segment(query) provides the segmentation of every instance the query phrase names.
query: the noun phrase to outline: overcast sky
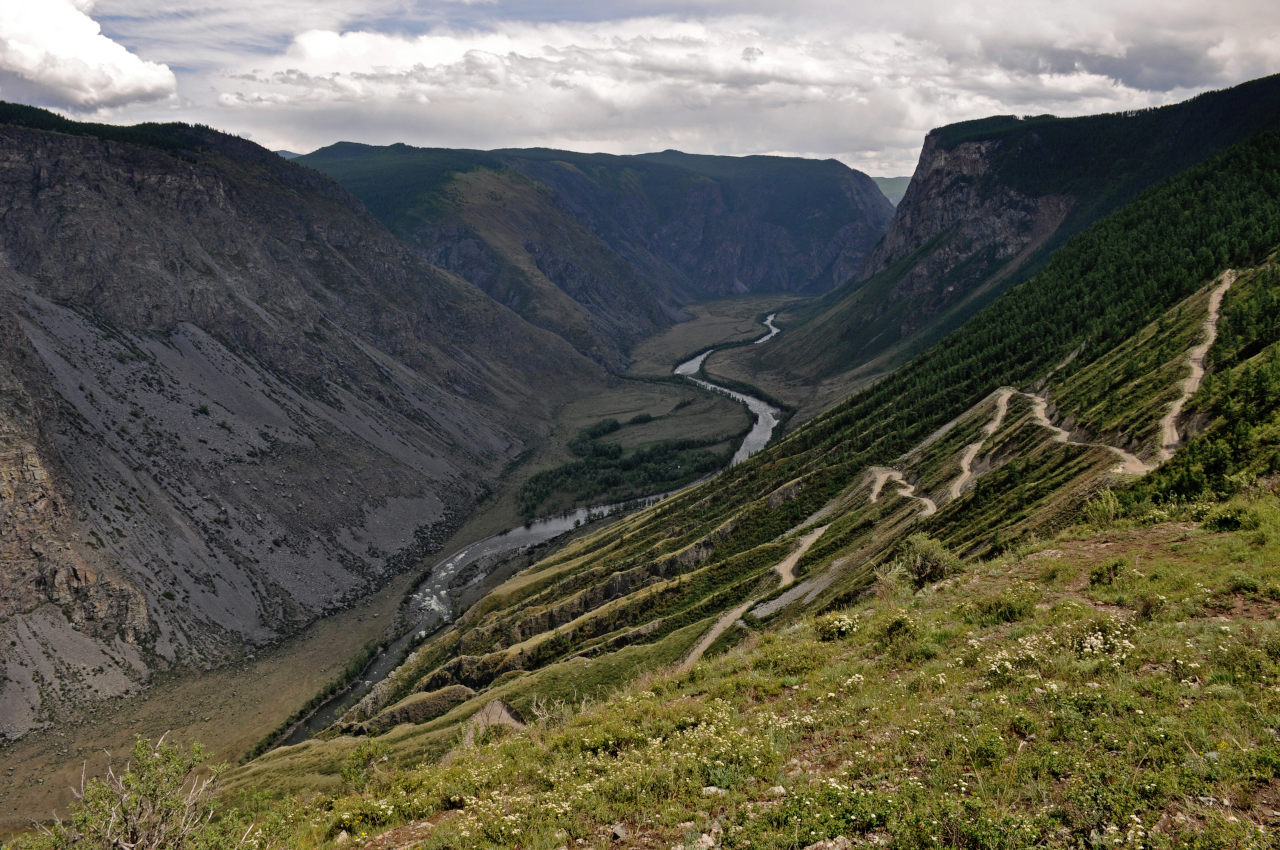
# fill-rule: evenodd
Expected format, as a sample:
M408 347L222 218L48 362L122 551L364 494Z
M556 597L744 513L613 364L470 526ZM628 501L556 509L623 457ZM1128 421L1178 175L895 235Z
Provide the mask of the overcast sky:
M1280 4L1273 0L1089 0L1082 2L1027 0L883 0L873 3L820 0L624 0L614 3L537 0L0 0L0 98L51 107L72 117L120 123L170 119L205 123L277 148L306 152L337 140L476 148L536 146L627 153L666 149L725 154L769 153L838 158L873 175L911 174L925 132L941 124L994 114L1084 114L1157 105L1280 71Z

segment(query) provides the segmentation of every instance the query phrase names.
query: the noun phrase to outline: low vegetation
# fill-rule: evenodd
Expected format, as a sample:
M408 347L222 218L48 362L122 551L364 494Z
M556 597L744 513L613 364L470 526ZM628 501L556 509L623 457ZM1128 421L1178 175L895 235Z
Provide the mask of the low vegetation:
M70 817L41 830L40 834L20 841L16 846L36 850L59 850L74 847L103 848L127 848L131 850L204 850L260 846L251 823L242 822L238 814L216 806L213 799L214 782L224 766L206 767L206 752L198 745L187 748L160 739L154 743L138 736L132 750L132 757L122 771L110 766L105 777L82 779Z
M744 848L804 848L837 838L912 847L1272 847L1275 808L1280 804L1280 566L1280 500L1260 494L1219 509L1249 517L1237 531L1215 531L1186 519L1215 509L1189 505L1184 516L1152 526L1144 517L1122 518L1108 527L1076 526L1057 539L996 558L971 562L949 577L917 589L909 577L887 577L877 593L857 604L762 635L685 673L657 672L597 703L539 705L524 729L495 728L462 747L447 764L394 768L373 745L347 759L343 790L279 804L257 804L253 839L260 846L322 847L410 823L422 847L542 847L629 845Z
M583 429L567 445L578 460L533 475L521 486L518 496L520 514L527 519L581 506L621 502L679 488L711 473L727 464L732 455L735 444L745 433L696 439L666 440L629 449L619 443L603 439L622 430L624 425L611 417ZM627 426L646 425L655 418L642 413L628 421Z

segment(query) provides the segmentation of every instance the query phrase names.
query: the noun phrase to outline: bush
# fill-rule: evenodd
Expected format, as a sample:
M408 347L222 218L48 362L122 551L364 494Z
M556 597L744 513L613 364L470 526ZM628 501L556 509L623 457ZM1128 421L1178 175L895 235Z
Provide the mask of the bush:
M1254 594L1260 591L1261 585L1258 579L1254 576L1243 573L1233 573L1228 580L1228 588L1230 592L1235 593Z
M1041 597L1038 589L1026 582L1015 580L1009 587L998 593L982 596L964 604L961 610L966 621L978 626L985 626L1016 622L1030 615Z
M373 740L360 743L344 760L341 773L345 784L352 788L364 788L376 771L378 763L387 759L389 749L386 744L380 741Z
M213 822L212 787L224 765L213 766L203 777L197 774L206 761L206 752L198 743L187 749L160 740L154 743L137 735L132 752L132 759L122 774L109 767L105 777L82 780L68 821L60 820L27 843L19 842L16 847L43 848L133 848L137 850L199 850L243 846L250 837L252 826L241 829L239 822Z
M1117 558L1098 565L1090 570L1090 586L1110 585L1125 572L1128 566L1128 561L1123 558Z
M845 638L850 636L856 632L858 627L856 620L845 614L839 613L834 613L823 616L816 621L815 628L819 638L824 641L831 641Z
M938 541L923 533L918 533L910 536L904 544L904 550L897 560L911 578L916 588L938 581L957 571L959 566L959 559L949 551Z
M1089 524L1099 528L1107 527L1116 521L1122 512L1119 500L1112 489L1108 488L1101 491L1085 504L1083 511L1085 519Z
M917 621L904 609L900 608L876 629L876 639L883 648L889 648L908 641L913 641L919 633L919 627Z
M1246 507L1235 505L1228 505L1216 509L1209 513L1204 522L1204 527L1209 530L1220 532L1257 529L1261 522L1256 513Z

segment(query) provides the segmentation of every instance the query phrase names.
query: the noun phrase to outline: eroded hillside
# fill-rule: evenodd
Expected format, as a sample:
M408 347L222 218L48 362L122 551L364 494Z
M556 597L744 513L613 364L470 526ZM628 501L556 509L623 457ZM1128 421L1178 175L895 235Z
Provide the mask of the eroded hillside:
M12 106L0 131L0 182L5 200L0 220L0 419L5 561L0 576L0 634L5 644L0 733L14 735L49 721L77 702L126 693L171 664L214 665L281 636L381 584L439 544L471 508L479 486L546 429L551 412L571 389L593 386L603 374L561 340L530 325L470 285L416 258L331 181L239 139L185 126L99 129Z

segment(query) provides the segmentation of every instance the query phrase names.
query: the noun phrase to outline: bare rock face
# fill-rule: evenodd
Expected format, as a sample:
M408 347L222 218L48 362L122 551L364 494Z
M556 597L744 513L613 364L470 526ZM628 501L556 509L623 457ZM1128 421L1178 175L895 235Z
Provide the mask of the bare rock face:
M1010 273L1056 232L1076 202L1067 195L1029 195L1000 179L986 179L1001 140L991 139L964 142L948 147L940 143L936 134L930 134L924 144L917 169L885 236L868 257L863 273L865 279L901 261L910 263L888 294L890 300L910 299L914 307L897 328L901 337L907 336L939 312L966 295L978 284L993 285L1002 273Z
M883 238L866 256L861 272L833 296L819 302L812 316L770 346L732 353L749 371L781 373L792 383L815 383L841 375L859 377L892 368L999 293L1060 231L1079 200L1072 195L1027 191L1005 177L997 163L1006 139L983 138L951 144L936 130L926 138L915 174Z
M534 327L469 284L416 258L331 181L241 140L194 127L159 128L156 146L0 125L0 647L0 736L12 736L49 721L77 702L137 689L157 667L218 664L294 630L378 585L437 545L472 507L477 488L544 429L555 404L604 374L558 337Z
M783 312L778 320L789 332L770 346L726 354L732 376L772 373L781 386L824 384L835 390L860 385L897 367L962 324L1003 291L1033 275L1072 236L1127 204L1144 190L1257 133L1275 128L1280 110L1280 76L1273 76L1156 109L1084 117L994 116L935 129L925 138L917 168L882 240L869 254L860 272L827 298ZM809 396L801 390L793 398L810 415L834 397L826 391Z

